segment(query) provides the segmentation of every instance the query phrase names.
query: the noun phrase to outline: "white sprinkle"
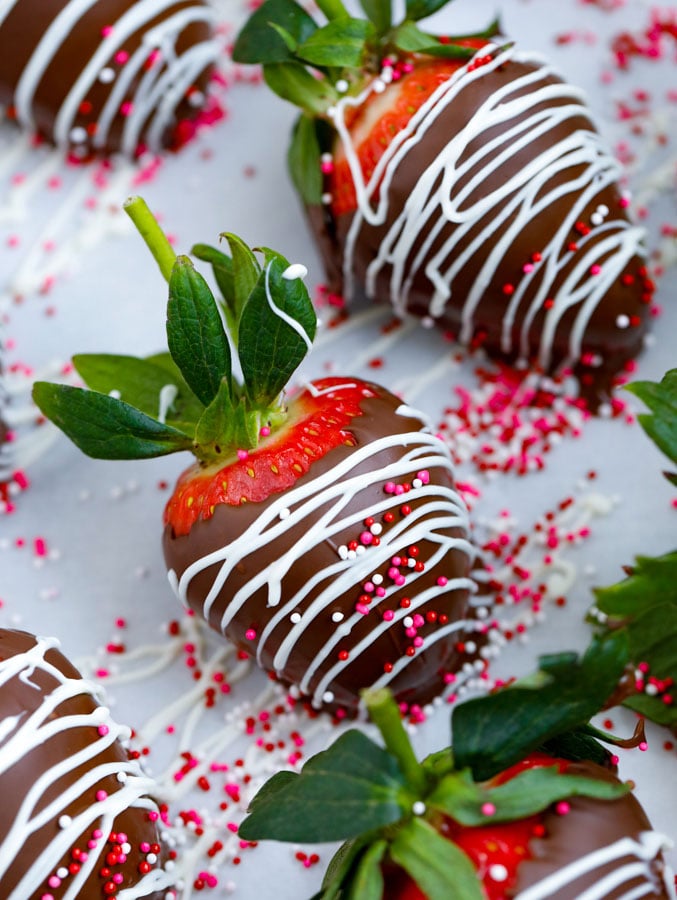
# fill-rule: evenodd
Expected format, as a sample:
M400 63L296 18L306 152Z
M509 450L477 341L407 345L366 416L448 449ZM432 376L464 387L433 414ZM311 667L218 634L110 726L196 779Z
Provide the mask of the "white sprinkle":
M59 817L58 823L60 828L65 829L69 827L72 823L72 818L68 815L64 814Z
M590 218L591 224L594 226L598 226L602 224L605 218L598 212L593 212Z
M403 624L405 628L411 628L413 625L413 618L410 616L408 616L403 619Z
M87 132L83 127L77 126L72 128L69 135L70 141L74 143L84 143L87 139Z
M284 508L280 510L279 515L279 519L283 520L287 519L290 515L290 511L288 508Z
M323 702L328 703L329 703L333 702L334 698L334 694L333 692L328 690L324 692L323 697Z
M412 487L416 489L420 488L423 484L421 480L417 478L414 478L412 482Z
M109 67L104 67L99 74L99 81L105 84L112 82L115 78L115 71Z
M333 622L338 623L344 620L344 615L341 611L337 611L332 614L331 618Z
M505 866L498 864L494 864L489 867L488 873L490 878L494 881L498 882L502 882L506 880L508 876L508 872Z
M415 801L412 807L412 811L414 815L420 816L424 814L426 810L426 804L422 801Z
M386 88L386 83L381 79L376 79L373 84L373 89L375 93L380 94L384 92Z
M321 162L324 163L331 163L333 159L332 154L330 153L323 153L321 156Z
M349 87L348 81L344 79L339 79L335 85L336 90L340 93L344 93L348 91Z
M158 858L156 854L154 853L148 853L146 856L146 861L151 864L151 865L156 863Z
M301 614L297 612L295 612L290 615L290 621L294 624L298 624L301 620Z
M372 576L371 580L375 585L379 585L382 584L383 580L383 576L378 573L376 573Z
M69 870L65 867L61 867L56 870L56 874L58 878L63 879L67 878L69 874Z
M340 558L343 559L347 559L348 555L348 549L346 545L342 545L340 546L339 546L337 551Z
M321 200L324 205L328 205L331 204L333 198L331 193L323 193L321 199Z
M373 535L377 536L381 534L383 529L381 523L375 523L370 526L370 531Z
M630 320L628 316L624 314L619 314L616 319L616 324L618 328L624 329L628 327L630 323Z

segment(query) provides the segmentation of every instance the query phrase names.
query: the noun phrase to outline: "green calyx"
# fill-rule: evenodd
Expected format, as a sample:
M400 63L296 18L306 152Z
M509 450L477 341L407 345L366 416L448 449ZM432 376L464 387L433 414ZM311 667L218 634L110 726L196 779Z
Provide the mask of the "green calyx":
M292 267L279 253L262 247L262 264L248 246L234 234L224 234L231 255L202 244L193 248L193 256L210 264L222 297L220 304L188 256L177 256L143 200L132 197L124 206L146 242L169 286L166 333L169 351L146 358L106 354L75 355L72 363L88 389L37 381L32 392L36 404L86 455L107 459L141 459L189 449L204 464L228 459L239 449L251 449L260 443L262 429L274 430L285 420L284 388L310 348L316 331L316 316L307 290L302 281L303 267ZM238 362L242 382L234 376L233 363Z
M236 62L262 65L265 82L279 96L301 108L302 114L294 130L289 155L289 166L295 185L306 203L319 203L321 198L320 155L327 148L321 120L328 118L328 110L343 96L357 95L368 79L381 72L386 59L399 60L412 55L468 60L478 51L465 43L469 39L490 39L501 31L497 20L482 31L453 37L441 37L422 30L418 23L447 5L451 0L406 0L404 19L398 22L393 21L392 0L359 0L365 18L351 16L341 0L318 0L317 4L327 21L319 25L298 0L265 0L239 32L232 55Z
M599 634L621 631L627 635L632 663L641 668L639 681L653 688L649 691L629 691L622 704L661 725L668 727L677 735L677 618L677 549L657 557L638 556L632 566L626 568L627 577L615 585L595 590L595 607L588 617ZM628 384L626 389L642 400L651 412L639 414L637 418L646 433L673 465L677 465L677 369L671 369L658 383L646 381ZM677 486L677 472L664 472L665 476L672 485Z
M612 635L593 643L581 659L572 653L541 658L539 672L498 692L457 705L452 716L453 746L417 761L396 704L387 690L367 691L362 696L370 718L381 734L383 747L358 730L348 730L327 749L308 760L299 774L286 771L275 774L254 798L238 833L246 840L273 840L309 843L345 840L330 864L320 893L312 900L340 900L344 898L383 900L383 861L390 860L405 870L430 900L482 900L484 894L471 861L460 848L439 834L439 825L445 818L467 827L515 821L540 812L559 801L579 795L610 801L627 793L629 787L571 773L560 773L556 765L526 769L500 785L489 780L537 749L557 758L606 762L609 755L596 739L618 741L591 728L588 720L601 709L617 687L629 657L625 636Z

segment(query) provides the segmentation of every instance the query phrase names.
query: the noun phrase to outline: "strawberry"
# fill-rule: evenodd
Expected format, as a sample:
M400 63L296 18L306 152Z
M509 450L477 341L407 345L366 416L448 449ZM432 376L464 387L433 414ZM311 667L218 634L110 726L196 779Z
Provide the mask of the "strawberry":
M0 834L0 895L7 900L63 900L67 897L95 900L102 898L166 898L176 876L170 874L169 851L159 828L160 810L152 797L155 785L124 747L131 731L113 722L95 685L84 679L59 650L57 640L0 628Z
M214 14L203 0L141 5L130 0L103 0L80 3L70 0L45 3L40 0L15 0L0 11L0 46L13 49L0 57L0 103L18 124L45 137L80 160L95 154L121 152L128 155L181 142L205 103L205 89L220 48L214 37Z
M239 831L243 839L306 842L346 840L330 864L316 900L356 897L367 900L504 900L508 898L570 900L585 896L600 900L630 896L674 897L661 854L669 839L654 832L637 800L616 776L610 754L597 740L636 746L642 739L641 727L630 742L601 734L586 721L615 689L628 657L627 644L621 635L593 643L580 660L573 653L541 658L541 672L496 693L457 705L452 715L453 746L418 762L389 691L366 691L365 704L380 733L383 747L356 729L345 732L325 751L308 760L299 773L284 772L274 775L253 799Z
M480 616L468 598L475 585L468 574L474 552L468 537L467 511L454 486L449 453L417 412L380 386L354 378L326 378L312 382L287 400L284 385L302 360L315 334L316 317L301 277L305 270L265 248L263 267L242 240L227 234L232 257L200 244L194 254L210 262L224 297L221 314L210 289L186 256L177 258L145 205L137 198L126 204L169 280L167 334L170 353L143 359L121 356L76 355L73 364L89 389L38 382L33 391L35 402L86 454L105 458L145 458L190 449L197 459L179 478L165 511L163 544L170 580L179 598L282 682L292 685L315 706L356 713L362 687L389 684L402 704L421 704L440 693L450 672L473 669L487 636L486 608ZM241 384L233 375L234 361L244 377Z
M445 5L444 0L407 0L404 21L393 23L390 0L362 0L367 20L349 16L340 0L319 3L329 22L321 27L293 0L265 0L242 29L232 53L236 61L262 64L266 83L283 98L301 107L289 153L290 174L305 206L327 270L330 290L350 299L359 295L391 303L399 315L412 313L453 333L463 345L482 346L498 360L552 374L573 368L584 396L595 406L605 399L628 363L643 347L654 286L645 265L644 232L627 219L627 198L619 190L620 167L599 135L579 90L563 82L548 62L497 39L497 23L469 38L438 37L422 31L417 21Z

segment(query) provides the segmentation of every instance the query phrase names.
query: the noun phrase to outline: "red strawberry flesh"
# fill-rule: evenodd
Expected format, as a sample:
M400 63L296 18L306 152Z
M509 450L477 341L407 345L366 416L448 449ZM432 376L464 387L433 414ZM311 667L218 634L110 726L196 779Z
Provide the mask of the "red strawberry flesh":
M182 474L165 511L165 524L171 525L175 535L186 535L197 520L210 518L217 504L238 506L246 502L261 502L271 495L287 490L309 469L313 462L341 444L351 445L352 437L346 428L354 417L362 415L359 401L374 394L363 382L336 378L329 378L314 383L313 391L304 391L297 400L290 402L289 414L283 425L254 449L229 458L225 464L220 463L205 467L197 462Z

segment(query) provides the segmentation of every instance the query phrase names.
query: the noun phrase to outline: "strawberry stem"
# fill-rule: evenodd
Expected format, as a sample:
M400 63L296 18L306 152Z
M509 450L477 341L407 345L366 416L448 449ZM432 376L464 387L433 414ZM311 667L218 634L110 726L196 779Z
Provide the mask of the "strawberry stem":
M330 20L348 16L348 12L341 0L316 0L317 6L326 17Z
M155 259L165 280L169 281L176 258L176 254L165 234L144 200L140 196L129 197L122 206L133 222Z
M389 691L384 688L374 690L368 689L362 695L371 720L379 730L382 736L386 749L398 762L401 771L412 788L418 793L423 795L427 788L425 772L417 758L403 724L399 708Z

